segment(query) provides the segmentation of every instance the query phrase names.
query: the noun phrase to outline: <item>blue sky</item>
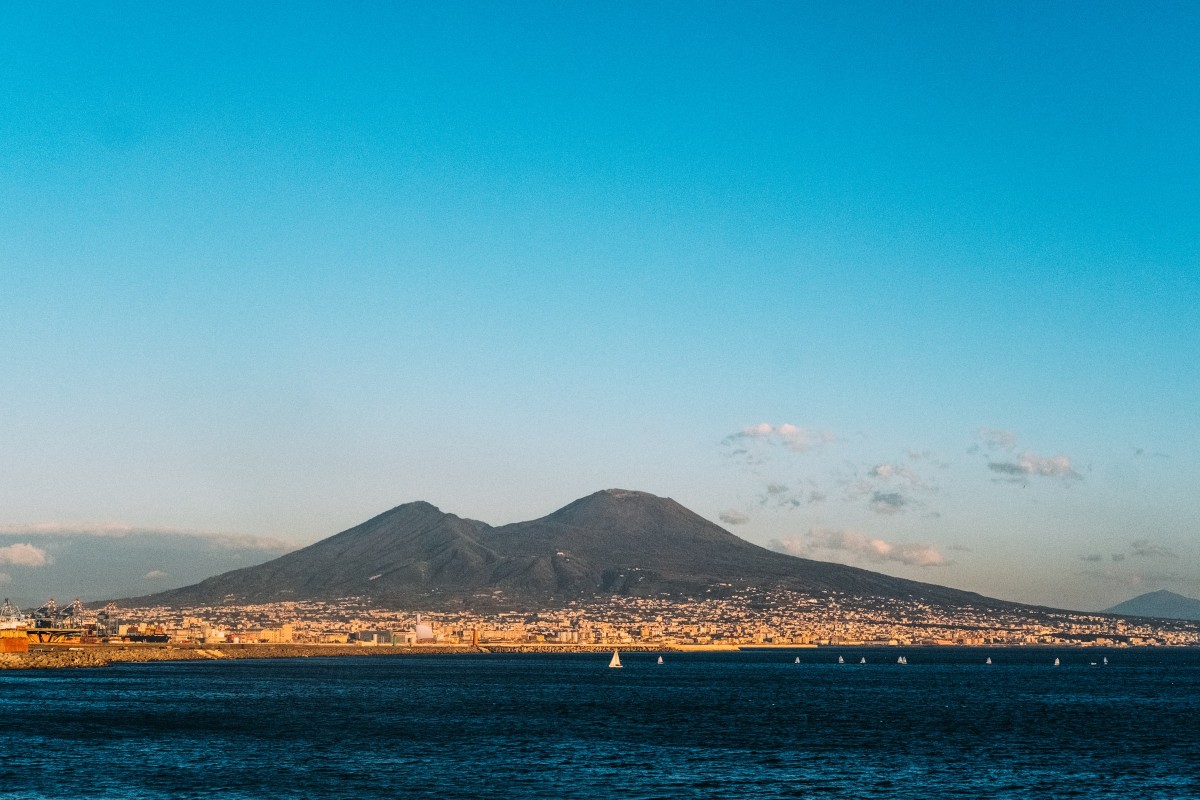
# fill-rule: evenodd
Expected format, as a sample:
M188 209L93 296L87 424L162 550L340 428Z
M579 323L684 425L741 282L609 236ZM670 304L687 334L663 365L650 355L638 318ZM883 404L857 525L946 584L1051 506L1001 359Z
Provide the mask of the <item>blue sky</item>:
M1200 12L1192 3L754 4L300 4L11 4L0 15L0 532L37 548L37 535L111 528L203 532L308 543L410 499L496 523L537 517L589 492L618 485L670 496L754 542L1018 600L1093 609L1157 587L1200 596L1195 399L1200 393ZM0 581L35 595L40 566L23 550L0 562Z

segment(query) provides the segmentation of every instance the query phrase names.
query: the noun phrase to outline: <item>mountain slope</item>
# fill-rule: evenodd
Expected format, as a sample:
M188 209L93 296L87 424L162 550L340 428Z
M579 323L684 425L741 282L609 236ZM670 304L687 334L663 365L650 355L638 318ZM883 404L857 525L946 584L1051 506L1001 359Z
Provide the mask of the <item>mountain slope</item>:
M668 499L640 492L613 489L595 493L538 520L496 527L448 514L423 501L402 505L348 530L264 564L219 575L192 586L122 602L141 605L202 605L364 597L380 607L496 607L531 608L560 605L569 600L611 595L715 596L743 589L788 589L805 592L828 590L869 597L921 599L936 605L1010 606L969 592L892 577L844 565L809 560L771 551L741 539Z
M1137 596L1107 609L1105 613L1117 614L1130 616L1163 618L1167 619L1200 620L1200 600L1195 599L1164 590L1160 590Z

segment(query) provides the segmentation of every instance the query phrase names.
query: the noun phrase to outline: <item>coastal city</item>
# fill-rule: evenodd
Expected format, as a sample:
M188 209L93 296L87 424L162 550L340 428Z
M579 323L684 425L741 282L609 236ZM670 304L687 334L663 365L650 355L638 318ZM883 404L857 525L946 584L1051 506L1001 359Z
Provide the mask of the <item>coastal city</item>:
M718 599L613 596L588 602L571 602L558 609L498 612L390 610L373 607L363 599L173 608L89 607L77 600L60 608L53 600L26 614L7 603L0 611L0 626L21 631L34 643L283 644L382 646L464 646L486 649L521 647L569 649L592 647L678 648L859 646L1200 646L1200 622L1126 617L1014 606L944 609L924 602L852 597L830 592L808 595L785 591L734 593Z

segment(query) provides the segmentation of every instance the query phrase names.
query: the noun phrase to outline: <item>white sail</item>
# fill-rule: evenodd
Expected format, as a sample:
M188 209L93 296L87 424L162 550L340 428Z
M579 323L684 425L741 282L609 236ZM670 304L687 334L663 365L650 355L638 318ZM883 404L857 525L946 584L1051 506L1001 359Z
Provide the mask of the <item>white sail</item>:
M841 655L840 657L839 655L837 663L840 664L844 664L844 659Z
M1060 659L1056 657L1054 661L1054 666L1060 666Z
M609 664L609 668L621 668L622 666L619 656L618 651L614 649L612 657Z
M864 657L860 659L860 664L866 664L867 662L865 658L866 657Z
M985 663L989 665L990 665L993 663L991 657L988 657Z
M801 663L799 657L794 658L794 662L795 664L799 664Z
M657 659L657 664L661 665L662 664L664 663L663 657L659 656Z

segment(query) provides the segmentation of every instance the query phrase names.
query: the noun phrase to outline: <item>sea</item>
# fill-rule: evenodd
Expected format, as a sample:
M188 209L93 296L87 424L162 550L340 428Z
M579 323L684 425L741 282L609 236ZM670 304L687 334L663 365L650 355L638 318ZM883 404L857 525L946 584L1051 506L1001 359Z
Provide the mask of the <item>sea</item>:
M1200 649L821 648L681 653L622 653L622 669L609 669L609 654L433 655L122 664L100 669L0 672L0 798L57 798L639 798L1200 798Z

